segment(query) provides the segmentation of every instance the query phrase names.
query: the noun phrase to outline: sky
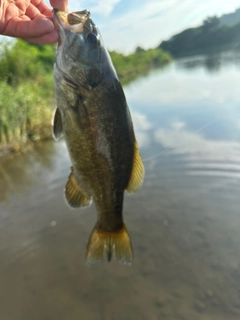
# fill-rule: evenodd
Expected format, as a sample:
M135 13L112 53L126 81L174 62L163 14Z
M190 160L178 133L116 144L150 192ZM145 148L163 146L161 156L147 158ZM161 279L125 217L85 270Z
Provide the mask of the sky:
M219 16L223 14L233 12L240 7L240 0L69 0L69 12L73 11L77 11L85 9L90 9L93 21L97 24L103 37L104 42L109 50L114 50L125 53L129 53L135 50L138 45L146 49L158 46L163 40L167 40L173 35L189 27L199 26L206 17L215 15Z

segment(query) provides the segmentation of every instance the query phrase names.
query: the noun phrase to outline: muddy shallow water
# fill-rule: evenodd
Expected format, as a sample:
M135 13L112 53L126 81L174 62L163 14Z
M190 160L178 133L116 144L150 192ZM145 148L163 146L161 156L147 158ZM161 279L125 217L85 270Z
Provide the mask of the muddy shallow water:
M78 319L95 320L149 319L184 320L236 320L240 318L240 122L240 66L238 57L225 55L215 57L198 57L180 60L133 83L125 89L131 110L146 170L145 181L140 191L133 195L125 197L124 214L134 249L134 264L129 268L114 261L90 268L85 266L84 257L88 237L96 220L95 206L82 210L70 210L63 200L63 191L70 169L70 164L64 142L49 142L37 145L33 152L0 161L0 318L4 320L74 320Z

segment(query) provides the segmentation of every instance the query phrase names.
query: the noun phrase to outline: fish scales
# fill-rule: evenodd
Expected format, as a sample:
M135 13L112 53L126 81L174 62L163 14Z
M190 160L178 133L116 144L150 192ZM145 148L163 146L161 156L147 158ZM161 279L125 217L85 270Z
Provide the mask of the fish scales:
M89 265L102 261L105 253L109 262L114 254L116 259L125 263L131 263L133 255L131 241L124 223L122 214L123 208L124 191L133 192L137 190L143 182L144 168L138 149L131 118L125 96L107 51L104 46L99 31L91 19L90 12L86 10L68 14L55 9L53 12L55 24L59 31L60 40L58 45L54 69L55 89L57 104L53 128L53 135L57 141L63 134L72 163L71 173L66 184L65 193L66 200L71 207L77 208L90 205L93 198L98 214L98 218L89 240L86 253L86 260Z

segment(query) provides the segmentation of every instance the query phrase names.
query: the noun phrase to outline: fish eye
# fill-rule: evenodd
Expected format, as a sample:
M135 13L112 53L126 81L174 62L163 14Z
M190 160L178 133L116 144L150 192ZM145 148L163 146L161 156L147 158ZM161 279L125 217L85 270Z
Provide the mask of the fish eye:
M96 35L92 34L94 33L89 33L87 36L87 42L91 45L89 46L96 47L98 43L98 39L97 39Z

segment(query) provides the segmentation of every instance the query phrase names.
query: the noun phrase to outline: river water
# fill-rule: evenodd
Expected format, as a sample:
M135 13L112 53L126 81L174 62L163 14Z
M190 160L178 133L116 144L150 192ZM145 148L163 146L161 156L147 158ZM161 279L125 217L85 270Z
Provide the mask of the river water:
M2 160L0 167L0 320L133 320L137 319L150 320L164 319L169 320L240 320L240 109L240 58L231 54L223 54L218 56L198 57L178 60L161 70L154 71L130 84L125 90L131 110L146 171L145 181L140 191L133 195L125 197L124 215L133 244L135 258L131 267L112 262L89 268L84 263L85 249L89 235L96 220L95 206L82 210L72 210L64 203L63 190L71 168L64 141L57 143L51 141L36 145L33 151Z

